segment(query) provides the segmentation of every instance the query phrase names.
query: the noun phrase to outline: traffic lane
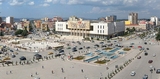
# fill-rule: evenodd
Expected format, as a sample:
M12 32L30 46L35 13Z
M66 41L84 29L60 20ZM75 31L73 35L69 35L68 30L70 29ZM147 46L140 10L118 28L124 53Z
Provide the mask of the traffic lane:
M145 75L143 74L148 74L149 78L151 77L150 67L151 65L155 65L155 62L154 61L157 61L153 59L155 58L153 58L152 54L149 53L148 56L144 56L144 53L141 53L143 54L139 54L143 57L140 59L135 59L132 63L128 64L130 65L126 67L114 77L112 78L115 79L139 79L143 77ZM136 75L134 77L130 76L130 74L132 70L136 71ZM151 59L153 60L153 64L152 62L152 64L148 64L148 60ZM157 78L157 75L154 74L155 72L151 75L153 75L152 78L155 79ZM152 48L156 48L156 46L154 47L152 47L151 50L147 51L149 52L154 51L154 52L156 51Z

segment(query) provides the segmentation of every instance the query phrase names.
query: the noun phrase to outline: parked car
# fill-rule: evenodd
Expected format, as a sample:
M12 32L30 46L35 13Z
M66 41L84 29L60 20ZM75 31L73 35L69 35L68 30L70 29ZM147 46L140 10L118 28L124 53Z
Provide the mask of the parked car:
M149 54L146 52L143 54L146 56Z
M14 62L10 61L5 61L5 64L12 64Z
M156 72L158 75L160 73L160 69L157 69Z
M144 42L144 44L147 44L147 42Z
M26 57L22 56L18 59L22 60L26 60Z
M80 47L79 50L82 50L84 48Z
M149 60L148 63L152 63L153 61L154 60Z
M141 59L141 56L138 56L137 59Z
M56 54L55 57L61 56L61 54Z
M87 49L91 48L89 47L89 46L85 48Z
M143 79L148 79L148 75L145 74L143 77Z
M16 56L17 55L12 55L12 58L15 58Z
M153 56L154 57L157 55L154 53Z
M134 72L136 71L132 71L130 74L131 76L135 76L136 73Z

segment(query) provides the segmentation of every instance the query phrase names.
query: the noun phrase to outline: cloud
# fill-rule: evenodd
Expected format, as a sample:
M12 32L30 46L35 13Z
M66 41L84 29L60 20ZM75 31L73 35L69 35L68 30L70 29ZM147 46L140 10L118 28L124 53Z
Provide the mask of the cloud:
M31 5L34 5L34 1L30 2L27 4Z
M99 7L93 7L91 11L88 12L91 13L106 13L111 11L111 9L109 8L102 9Z
M52 2L52 0L45 0L44 2L47 2L49 3ZM55 1L53 0L53 1Z
M47 3L43 3L45 4L40 5L46 7L51 5Z
M11 5L23 5L21 4L25 3L26 0L12 0L8 3Z
M83 1L75 0L69 0L67 4L71 5L72 4L83 4Z

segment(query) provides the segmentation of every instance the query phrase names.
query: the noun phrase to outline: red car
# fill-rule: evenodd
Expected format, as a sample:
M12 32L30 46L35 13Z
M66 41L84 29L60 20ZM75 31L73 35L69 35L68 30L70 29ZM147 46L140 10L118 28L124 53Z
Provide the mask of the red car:
M154 60L149 60L148 63L152 63L153 61Z
M138 48L142 48L142 46L138 46Z

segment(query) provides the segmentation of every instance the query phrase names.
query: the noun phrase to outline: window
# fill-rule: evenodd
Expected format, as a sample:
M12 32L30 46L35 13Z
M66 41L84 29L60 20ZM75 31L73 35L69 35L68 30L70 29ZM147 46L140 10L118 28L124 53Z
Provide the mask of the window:
M99 26L98 24L98 28L99 30Z
M100 26L100 30L102 27L103 26Z
M103 32L104 34L104 29Z
M100 33L103 33L101 31L100 29Z
M99 34L99 29L98 32Z
M93 31L93 26L90 26L90 31Z
M103 28L104 30L104 26L103 24Z

